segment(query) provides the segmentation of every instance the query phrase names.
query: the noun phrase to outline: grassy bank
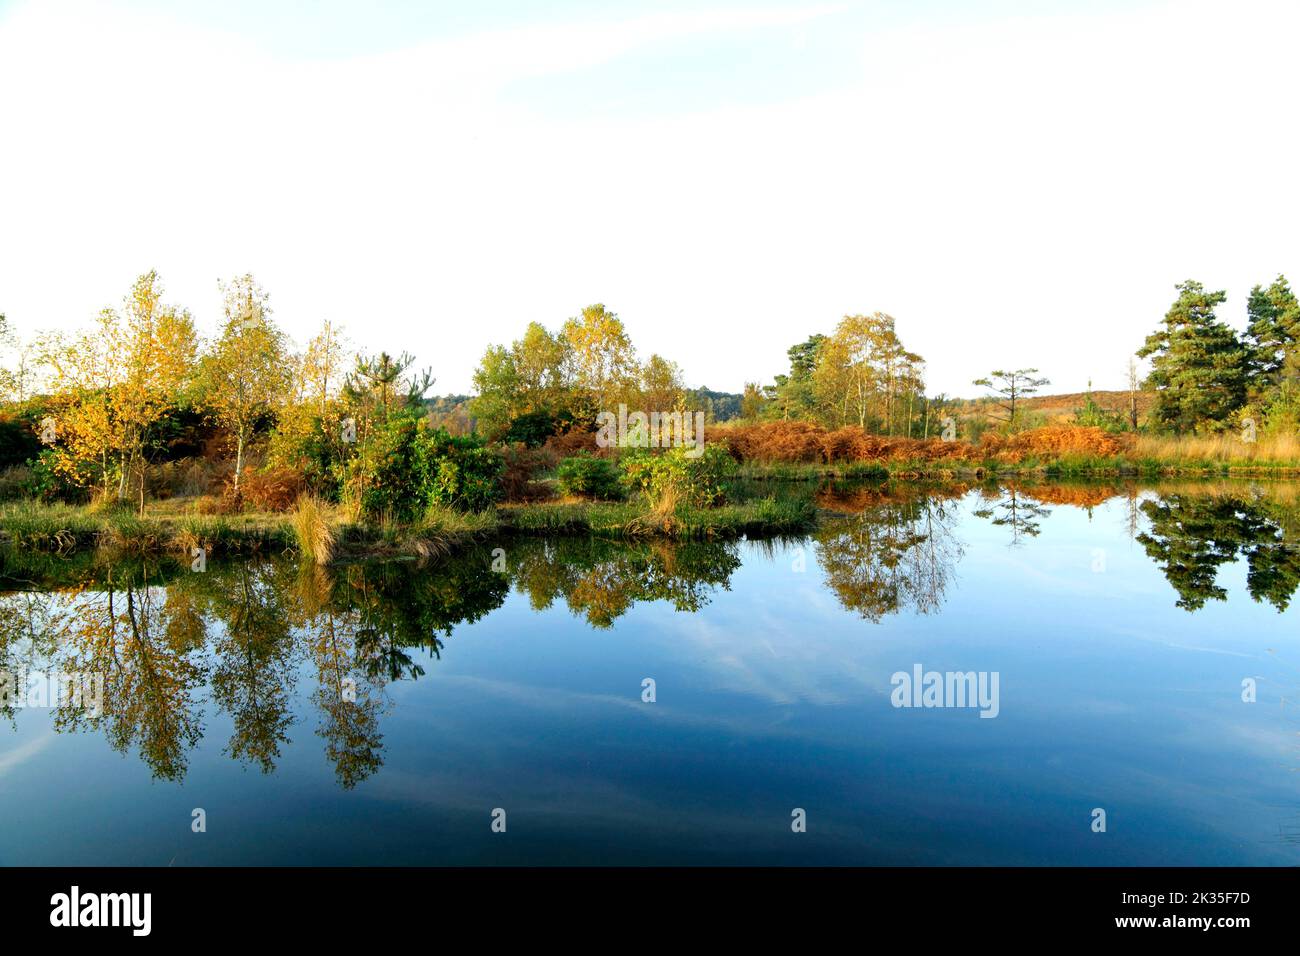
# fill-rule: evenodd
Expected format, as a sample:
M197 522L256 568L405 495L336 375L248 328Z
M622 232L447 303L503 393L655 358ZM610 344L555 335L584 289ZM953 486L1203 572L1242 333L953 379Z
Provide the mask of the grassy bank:
M956 487L998 479L1045 480L1049 479L1300 477L1300 445L1276 440L1247 444L1231 438L1139 438L1122 454L1026 454L1013 462L1002 458L901 458L844 462L742 462L729 482L724 504L714 507L679 506L666 511L653 509L640 498L628 501L555 500L501 505L479 513L433 507L416 522L357 524L344 509L311 500L288 512L254 511L235 514L199 514L197 500L182 497L147 503L143 516L128 506L46 504L35 501L11 501L0 505L0 547L59 555L90 550L139 555L166 554L188 559L200 547L210 556L292 551L318 563L382 556L437 557L471 542L494 536L590 536L603 538L688 540L776 536L812 530L826 506L817 493L829 481L857 483L860 488L882 487L887 481L921 481Z
M59 553L89 548L101 548L130 553L188 552L198 545L228 553L249 553L293 546L294 538L287 514L208 515L172 513L162 509L149 510L141 517L134 510L33 502L9 502L0 507L0 541L13 547Z
M549 536L580 535L613 538L655 537L681 540L786 534L809 529L816 523L816 508L809 493L783 496L747 497L712 508L679 507L668 513L656 513L640 502L567 501L506 505L477 514L434 508L416 523L361 525L346 519L341 509L315 506L294 512L209 515L185 513L178 502L149 503L142 517L133 510L34 502L8 503L0 507L0 546L61 555L95 549L124 554L165 554L188 556L201 546L209 556L295 551L319 563L365 557L400 556L436 557L474 540L497 535Z

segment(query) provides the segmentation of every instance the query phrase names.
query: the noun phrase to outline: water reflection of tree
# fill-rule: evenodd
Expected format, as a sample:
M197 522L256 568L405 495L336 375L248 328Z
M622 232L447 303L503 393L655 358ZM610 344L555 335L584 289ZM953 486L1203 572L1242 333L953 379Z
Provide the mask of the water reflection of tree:
M1141 507L1150 524L1149 530L1137 537L1148 555L1156 562L1179 595L1177 606L1190 610L1200 609L1208 600L1225 600L1228 592L1216 583L1219 567L1245 556L1248 592L1255 601L1266 601L1281 611L1286 609L1300 581L1300 550L1293 536L1287 533L1285 516L1277 516L1275 507L1263 500L1252 501L1239 497L1220 494L1209 496L1173 493L1143 503Z
M664 600L680 611L697 611L707 603L712 590L728 587L730 576L741 563L735 544L715 542L691 542L676 544L661 542L622 542L593 538L521 542L507 551L509 570L519 591L528 595L533 609L543 610L562 597L571 611L584 617L594 627L607 628L637 602Z
M1005 486L983 492L985 504L973 512L975 516L989 520L993 526L1009 528L1011 535L1010 547L1017 547L1023 543L1022 538L1039 536L1041 530L1040 521L1050 515L1050 510L1015 486Z
M55 711L55 729L63 732L103 723L110 746L124 753L134 746L155 775L166 780L184 777L189 752L203 735L198 715L198 693L205 680L202 664L203 635L194 633L194 610L185 599L158 585L154 568L138 564L110 568L100 590L81 589L55 595L50 607L55 611L47 624L56 643L58 664L45 669L66 674L95 674L103 677L103 713L97 717L84 697L81 702L64 702Z
M362 657L357 643L361 617L353 608L339 607L335 601L335 576L326 569L314 564L303 564L293 595L295 620L300 620L308 655L314 666L318 685L310 697L322 720L315 734L325 741L326 755L335 770L336 778L343 789L351 789L382 767L382 735L379 730L379 719L386 708L385 683L353 665Z
M104 713L98 719L84 707L61 707L55 714L56 731L102 730L117 750L135 749L157 778L177 781L185 775L190 753L202 737L203 689L210 688L212 704L230 717L234 730L223 752L234 759L273 773L294 723L293 703L299 675L314 675L315 686L308 698L318 715L317 732L341 786L352 788L383 766L382 716L388 706L387 684L424 675L423 652L436 658L457 626L483 617L505 601L512 579L540 608L561 597L596 626L607 626L636 601L667 600L680 610L698 610L740 563L735 545L703 542L684 545L578 540L509 542L507 574L492 573L490 548L470 550L427 567L409 562L378 562L328 569L262 558L228 562L209 561L203 573L170 559L136 564L98 555L59 565L25 566L8 555L0 579L11 591L0 594L0 666L105 674Z
M924 614L940 607L963 551L954 531L957 517L954 503L936 496L922 495L910 499L881 502L855 515L826 523L815 534L818 560L826 575L827 583L843 606L874 622L908 608Z
M234 730L226 751L239 761L258 765L265 774L273 771L282 743L289 743L288 730L294 719L289 703L295 686L294 647L281 581L276 580L274 566L266 562L243 562L230 566L210 567L204 582L220 586L220 599L211 604L224 628L218 629L213 643L216 661L210 680L214 699L233 719Z

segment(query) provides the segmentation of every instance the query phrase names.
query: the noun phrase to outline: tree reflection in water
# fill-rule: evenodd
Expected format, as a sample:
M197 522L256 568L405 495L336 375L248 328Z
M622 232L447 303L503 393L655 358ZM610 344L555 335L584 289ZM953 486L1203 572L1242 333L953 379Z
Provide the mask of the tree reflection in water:
M1286 609L1300 582L1300 544L1297 540L1296 509L1264 496L1246 497L1222 494L1204 495L1173 493L1142 503L1141 509L1149 523L1149 530L1137 536L1148 556L1154 560L1179 595L1177 606L1193 611L1201 608L1210 600L1226 600L1228 591L1217 583L1218 570L1222 565L1245 558L1247 590L1254 600L1268 602L1280 612Z
M826 576L826 582L844 607L873 622L906 609L926 614L940 607L964 550L954 532L958 517L957 501L966 488L841 489L831 485L818 495L820 507L840 513L835 519L824 522L814 534L818 561Z
M5 555L4 592L0 594L0 667L9 672L104 674L103 713L71 700L55 709L56 731L100 730L119 752L136 751L158 779L183 779L191 752L204 735L203 718L212 711L229 717L234 730L223 751L239 762L273 773L298 718L293 709L299 679L312 674L316 686L307 697L318 716L317 731L341 787L352 788L383 766L381 719L390 704L385 688L393 681L419 679L458 625L478 620L503 604L512 582L539 609L560 598L594 627L608 627L638 601L664 600L680 611L698 611L715 588L725 588L740 559L736 544L576 540L510 542L506 573L493 572L491 548L473 548L431 566L404 561L357 563L329 569L276 558L210 563L202 574L172 560L115 560L97 553L52 562L39 556ZM16 722L17 709L6 699L4 717Z
M232 731L223 753L248 766L273 773L301 718L294 706L306 700L316 715L315 733L341 787L353 788L379 770L385 758L381 721L390 707L389 684L422 677L459 625L479 620L503 604L512 587L539 611L563 602L571 613L595 628L608 628L638 602L657 601L686 614L702 610L741 565L741 545L721 542L615 541L588 537L504 542L504 556L486 543L431 564L402 561L355 563L326 569L281 557L210 563L201 574L171 559L117 559L98 552L56 558L11 550L0 552L0 670L104 675L103 713L97 714L83 701L60 701L52 716L56 732L96 731L120 752L135 751L157 779L181 780L212 716L228 717ZM1093 508L1116 496L1125 498L1128 529L1178 593L1177 605L1191 611L1227 596L1216 575L1226 563L1243 560L1250 596L1284 611L1300 583L1300 513L1293 495L1219 487L1119 488L1027 483L976 490L971 513L1009 531L1012 545L1039 534L1048 506ZM901 612L930 613L941 607L965 551L955 532L973 489L960 485L927 486L890 483L868 487L827 486L816 495L824 519L810 541L828 587L844 608L874 623ZM0 713L12 723L19 719L12 701Z

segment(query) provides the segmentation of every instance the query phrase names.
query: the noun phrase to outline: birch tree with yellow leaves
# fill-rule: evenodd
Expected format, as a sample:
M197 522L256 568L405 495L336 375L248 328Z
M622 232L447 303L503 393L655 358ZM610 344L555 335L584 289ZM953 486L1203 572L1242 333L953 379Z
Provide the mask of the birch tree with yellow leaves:
M283 401L291 380L284 334L271 322L267 295L250 274L220 285L223 298L224 319L218 338L201 363L201 400L208 413L234 436L236 447L234 490L237 496L247 448L257 420L275 410Z
M143 503L146 441L151 428L174 403L183 385L194 375L197 336L189 311L162 302L162 288L155 271L149 271L137 279L126 299L123 317L117 325L117 359L122 363L121 373L111 390L111 406L118 434L121 467L118 494L119 500L124 498L129 477L138 476L141 502Z
M75 484L85 485L98 480L106 497L115 477L119 501L125 498L133 478L138 479L139 495L143 500L145 457L152 430L174 403L195 369L196 333L188 311L162 302L163 290L156 271L150 271L138 277L125 299L122 311L104 308L90 329L70 339L55 336L44 343L43 355L52 372L51 385L58 398L55 403L58 444L52 466Z
M582 397L594 403L595 411L616 409L618 402L635 398L639 373L635 350L621 320L601 303L584 308L580 316L569 319L563 327L562 336L567 343L572 385Z

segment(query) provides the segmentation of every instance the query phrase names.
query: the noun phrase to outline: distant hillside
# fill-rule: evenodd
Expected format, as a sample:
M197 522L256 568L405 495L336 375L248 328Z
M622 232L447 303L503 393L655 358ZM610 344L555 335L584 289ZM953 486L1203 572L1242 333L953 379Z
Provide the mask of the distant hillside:
M1023 408L1046 416L1049 420L1073 418L1076 411L1085 405L1088 393L1063 393L1065 394L1041 395L1022 400ZM1129 391L1110 391L1094 390L1091 394L1093 400L1102 410L1127 414L1129 407L1130 395ZM977 414L996 403L997 399L988 397L958 400L956 407L960 414L971 415ZM1139 418L1145 418L1154 402L1154 395L1148 392L1139 391L1136 396Z
M740 415L742 395L737 393L725 393L703 388L688 390L687 404L690 409L711 412L713 421L722 422L735 418Z

